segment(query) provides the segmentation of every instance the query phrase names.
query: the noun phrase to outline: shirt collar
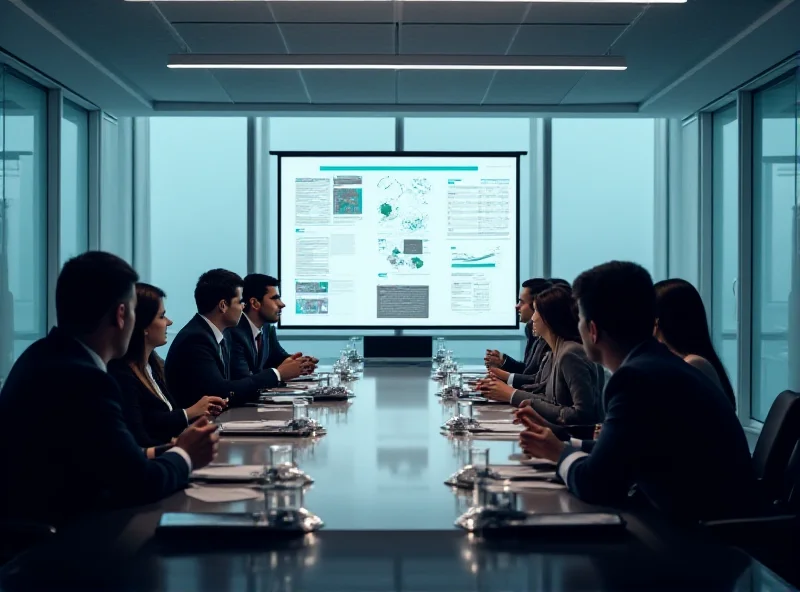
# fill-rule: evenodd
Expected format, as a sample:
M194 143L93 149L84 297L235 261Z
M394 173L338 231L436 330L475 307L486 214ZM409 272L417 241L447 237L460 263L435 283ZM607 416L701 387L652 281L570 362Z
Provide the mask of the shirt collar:
M217 328L215 324L211 322L208 318L201 314L199 316L208 324L211 329L218 344L222 342L223 338L223 333Z
M87 352L98 367L105 372L107 371L107 367L105 363L99 355L92 349L80 340L77 340L80 344Z
M262 329L257 327L256 326L252 321L247 314L242 315L245 317L250 325L254 340L262 331Z

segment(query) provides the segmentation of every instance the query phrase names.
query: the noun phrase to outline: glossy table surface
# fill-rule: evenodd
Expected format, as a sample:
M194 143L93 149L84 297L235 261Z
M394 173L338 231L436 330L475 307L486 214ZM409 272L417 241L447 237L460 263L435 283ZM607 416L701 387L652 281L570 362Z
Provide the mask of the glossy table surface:
M155 505L95 517L59 534L50 546L27 553L5 568L0 583L9 590L33 584L54 589L65 586L142 590L391 590L650 589L786 590L787 586L743 553L719 545L695 532L683 532L651 514L623 513L629 530L622 538L598 540L483 542L454 527L453 522L470 504L469 494L456 494L442 482L464 464L469 447L489 448L492 464L511 463L510 456L520 453L514 436L493 440L446 437L439 428L455 411L435 396L439 386L432 378L429 365L367 366L362 377L351 385L356 395L349 403L314 404L312 413L327 429L327 434L314 440L223 437L217 462L240 464L265 464L269 445L286 442L295 445L297 464L316 480L305 495L305 506L325 520L325 529L290 544L266 540L256 547L232 548L212 539L198 542L189 549L166 545L153 535L163 511L220 512L257 512L264 502L205 503L179 492ZM562 490L544 490L520 495L523 506L534 512L577 512L595 510ZM249 407L227 411L219 421L250 419L288 419L290 408L260 409ZM511 418L505 405L475 408L479 418Z

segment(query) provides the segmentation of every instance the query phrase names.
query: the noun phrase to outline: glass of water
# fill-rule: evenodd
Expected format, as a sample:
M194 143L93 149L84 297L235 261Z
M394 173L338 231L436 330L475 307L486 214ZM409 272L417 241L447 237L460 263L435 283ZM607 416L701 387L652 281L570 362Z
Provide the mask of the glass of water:
M446 351L446 346L445 339L441 337L437 338L437 354L444 354Z
M452 387L462 388L463 384L462 373L450 371L447 375L447 386Z
M468 401L459 401L458 405L459 415L467 419L472 420L473 418L473 409L472 402Z
M309 417L309 408L308 401L304 399L298 399L293 401L293 419L294 421L306 419Z
M477 469L487 469L489 465L489 449L471 448L469 452L469 464Z
M273 445L269 447L269 467L289 466L293 465L293 448L289 445Z

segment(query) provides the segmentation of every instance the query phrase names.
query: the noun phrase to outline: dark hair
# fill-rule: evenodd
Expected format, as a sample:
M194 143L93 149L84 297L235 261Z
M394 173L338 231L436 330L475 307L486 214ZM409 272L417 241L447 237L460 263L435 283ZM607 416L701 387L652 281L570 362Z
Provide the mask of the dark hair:
M528 290L533 300L539 293L540 293L550 288L552 285L549 280L542 278L531 278L523 282L521 287Z
M144 356L145 346L145 331L155 319L158 313L162 299L166 297L164 291L157 287L146 283L136 283L137 300L136 311L136 320L127 351L122 360L129 365L134 365L144 376L146 372ZM163 362L153 349L147 361L150 365L156 378L163 384L164 380L163 369Z
M621 347L633 347L653 336L655 318L655 292L650 274L642 266L631 262L612 261L592 268L580 274L573 284L573 294L586 321L594 321L600 330Z
M223 300L229 304L236 295L237 288L244 287L244 280L236 273L223 269L213 269L202 274L198 280L194 293L195 300L198 312L202 314L210 312Z
M706 311L701 296L694 286L682 279L670 279L655 283L656 305L656 317L658 321L658 328L669 347L684 356L692 354L703 357L711 363L715 370L726 395L735 406L735 394L725 369L714 348L709 331Z
M56 286L55 301L58 326L64 331L73 335L87 335L97 330L104 318L121 303L131 297L138 274L127 262L112 254L100 251L89 251L67 261L60 272Z
M266 295L269 287L275 287L279 286L279 281L275 278L271 276L263 274L248 274L244 279L243 298L246 309L249 305L250 298L254 298L259 301Z
M567 281L563 279L557 278L550 278L550 283L554 286L560 286L565 287L571 291L573 289L572 288L571 284Z
M535 308L539 315L557 337L567 341L581 342L578 326L578 317L576 304L570 292L560 286L549 288L536 296L534 300Z

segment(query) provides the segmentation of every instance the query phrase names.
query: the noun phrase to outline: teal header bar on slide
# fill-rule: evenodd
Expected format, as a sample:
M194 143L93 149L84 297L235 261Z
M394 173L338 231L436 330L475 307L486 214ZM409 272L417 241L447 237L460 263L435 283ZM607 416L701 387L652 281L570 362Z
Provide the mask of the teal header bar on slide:
M478 171L478 166L357 166L320 166L320 171Z

